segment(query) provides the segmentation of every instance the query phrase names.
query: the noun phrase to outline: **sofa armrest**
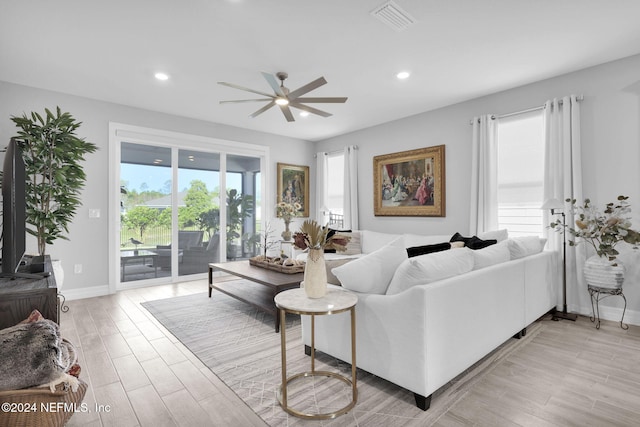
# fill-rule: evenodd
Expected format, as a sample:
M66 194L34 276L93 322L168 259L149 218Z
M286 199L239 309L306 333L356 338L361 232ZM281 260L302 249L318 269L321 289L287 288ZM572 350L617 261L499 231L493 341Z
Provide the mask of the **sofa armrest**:
M355 293L358 297L356 308L356 358L358 367L420 394L424 390L420 380L425 374L425 363L416 363L416 360L425 361L425 296L423 287L414 287L400 294L394 295L382 295ZM315 338L316 348L347 362L351 361L350 338L350 318L348 312L337 315L316 316ZM303 343L310 346L310 322L308 316L302 316ZM379 360L389 361L384 363Z

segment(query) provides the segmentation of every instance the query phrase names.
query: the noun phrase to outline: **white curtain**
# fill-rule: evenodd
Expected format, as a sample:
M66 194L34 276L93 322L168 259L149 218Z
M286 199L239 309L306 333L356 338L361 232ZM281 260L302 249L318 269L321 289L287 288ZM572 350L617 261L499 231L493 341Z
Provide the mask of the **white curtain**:
M358 212L358 182L357 178L358 174L357 161L357 146L352 145L344 147L344 194L343 198L344 216L344 229L350 229L355 230L359 229Z
M495 121L490 114L473 118L472 160L471 171L471 189L470 234L475 235L484 231L496 230L498 226L497 170L497 146Z
M544 111L545 125L545 158L544 201L556 199L564 203L565 220L568 225L575 224L575 218L570 209L571 204L566 202L566 199L575 199L581 204L583 200L582 182L580 127L580 109L578 99L574 94L561 99L555 98L546 102ZM584 245L572 246L566 244L567 255L566 259L567 273L567 303L570 311L576 311L581 306L585 307L589 305L588 296L582 273L582 269L585 258ZM562 251L563 234L546 229L549 249ZM552 216L548 210L542 213L545 225L562 218L556 215ZM562 302L561 294L557 301Z
M315 201L316 213L315 217L317 222L322 225L328 224L328 207L327 209L328 199L327 174L328 168L328 153L324 152L318 152L316 155L316 196Z

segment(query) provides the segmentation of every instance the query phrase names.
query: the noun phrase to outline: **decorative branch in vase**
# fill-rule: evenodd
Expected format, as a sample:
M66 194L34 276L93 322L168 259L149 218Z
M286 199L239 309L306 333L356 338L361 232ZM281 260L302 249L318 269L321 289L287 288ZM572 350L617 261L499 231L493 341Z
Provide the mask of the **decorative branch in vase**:
M290 241L292 237L292 234L289 228L289 226L293 218L298 216L299 213L302 208L301 204L296 202L294 203L289 203L282 201L284 202L279 202L276 206L276 216L283 219L285 225L285 229L282 234L283 241Z
M309 249L304 271L304 286L305 292L309 298L320 298L326 294L327 290L327 281L326 268L324 258L324 249L334 249L338 252L345 251L347 245L351 239L350 237L337 233L333 230L330 230L328 226L322 228L315 220L305 220L300 229L294 236L294 245L298 248L304 250Z
M591 204L590 199L585 199L583 204L579 205L575 199L569 199L565 201L571 204L571 210L577 218L575 222L576 227L567 226L560 221L552 222L549 227L557 231L568 232L573 238L568 242L571 247L583 242L587 242L594 249L596 254L586 260L584 268L584 273L587 284L607 288L620 288L624 279L624 267L622 263L617 257L619 253L616 247L620 242L631 244L633 249L637 249L640 242L640 233L633 229L630 216L631 209L627 196L619 195L616 202L608 203L602 212Z

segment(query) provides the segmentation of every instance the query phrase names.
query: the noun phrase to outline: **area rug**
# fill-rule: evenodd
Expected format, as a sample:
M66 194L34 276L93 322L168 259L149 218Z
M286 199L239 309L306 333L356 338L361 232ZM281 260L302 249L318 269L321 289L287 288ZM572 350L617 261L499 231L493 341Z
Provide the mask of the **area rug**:
M215 292L210 299L205 293L141 303L146 309L207 366L270 426L422 426L432 425L469 391L473 386L511 354L523 346L539 333L541 325L535 323L529 327L527 335L519 340L511 339L434 394L429 411L422 411L415 406L413 393L366 372L358 370L358 403L351 411L332 420L316 421L303 420L292 416L282 410L277 400L276 394L281 382L281 355L280 334L274 333L274 318L226 295ZM288 389L290 405L299 410L311 412L330 412L345 406L350 400L351 389L340 381L309 378L290 385ZM310 370L310 358L304 354L299 316L289 315L286 322L287 352L287 369L289 375ZM350 365L318 352L316 358L316 370L332 370L350 377Z

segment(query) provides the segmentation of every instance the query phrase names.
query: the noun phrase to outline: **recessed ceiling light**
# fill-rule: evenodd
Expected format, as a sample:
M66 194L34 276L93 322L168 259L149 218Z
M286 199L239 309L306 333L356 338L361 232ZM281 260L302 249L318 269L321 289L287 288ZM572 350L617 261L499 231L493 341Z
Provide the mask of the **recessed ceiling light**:
M401 80L406 79L410 76L410 73L406 71L404 71L396 74L396 77Z
M169 77L166 73L158 72L154 74L155 78L161 81L165 81L169 79Z
M309 116L309 112L305 111L301 111L299 115L302 117L306 117Z

